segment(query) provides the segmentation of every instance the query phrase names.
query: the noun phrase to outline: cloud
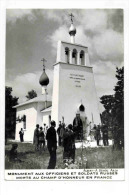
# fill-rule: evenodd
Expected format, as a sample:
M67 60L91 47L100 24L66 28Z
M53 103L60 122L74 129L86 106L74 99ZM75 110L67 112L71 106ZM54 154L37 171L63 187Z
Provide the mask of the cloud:
M94 50L96 55L97 55L99 59L106 61L108 60L112 61L119 60L117 61L122 61L123 59L123 36L122 34L111 29L108 29L98 36L95 36L92 41L93 41Z
M87 11L83 11L82 14L81 24L84 28L87 31L91 31L89 32L94 34L103 32L107 27L107 19L108 21L107 13L103 10L85 10Z
M114 93L113 88L116 83L115 72L116 66L122 67L123 63L123 10L119 9L94 9L63 10L44 10L46 9L35 10L19 9L13 10L9 9L11 10L7 10L7 21L14 23L19 19L25 18L31 22L37 18L37 27L42 26L41 24L46 25L46 23L48 28L47 31L47 42L51 49L52 56L56 55L57 42L60 40L70 42L70 36L68 32L70 25L70 20L68 14L72 12L74 15L74 25L76 26L77 32L75 39L75 43L81 44L89 47L90 62L93 67L96 87L97 89L98 97L101 97L103 95L112 94ZM17 75L15 79L12 82L10 78L7 83L13 87L13 92L16 96L21 97L20 100L26 100L25 96L29 90L33 89L37 91L38 94L41 94L41 87L39 84L39 78L42 72L35 72L31 73L27 73L22 75ZM48 90L51 95L52 91L53 70L47 70L47 73L50 79L50 83L48 87ZM26 52L27 57L31 55ZM39 28L38 34L42 30ZM35 47L36 42L34 42L33 47ZM38 55L38 48L37 51L36 56ZM48 49L46 44L46 51ZM46 37L46 34L43 36ZM33 31L29 32L32 33Z
M14 80L7 80L6 82L6 86L8 86L12 87L13 91L12 94L17 97L21 97L19 99L19 103L25 101L26 101L26 97L25 96L27 95L28 91L32 90L32 89L36 91L38 95L41 95L41 87L39 83L39 79L42 73L38 71L39 72L29 73L28 73L16 76ZM53 71L48 69L46 72L49 78L48 93L48 94L52 95L52 91L53 75Z
M117 80L115 76L116 71L116 67L114 64L114 67L110 61L102 62L104 61L99 61L99 62L93 65L93 69L95 81L95 83L97 91L98 97L100 97L104 95L114 94L114 90L113 90L115 85L116 85Z
M92 61L96 61L100 60L107 61L123 61L123 34L115 31L111 29L106 29L108 30L103 31L103 33L94 35L94 37L89 37L85 32L83 28L84 27L78 26L75 28L77 29L77 33L75 37L76 43L82 44L83 45L88 46L89 50L90 57ZM67 30L66 26L61 26L55 31L54 31L52 35L48 36L48 41L51 42L52 48L52 52L56 52L55 51L57 45L57 41L59 40L66 41L70 42L70 37L68 33L68 28Z
M23 17L27 17L28 20L31 21L35 20L35 16L33 12L33 10L29 9L7 9L6 12L7 22L15 23L17 19L22 19Z

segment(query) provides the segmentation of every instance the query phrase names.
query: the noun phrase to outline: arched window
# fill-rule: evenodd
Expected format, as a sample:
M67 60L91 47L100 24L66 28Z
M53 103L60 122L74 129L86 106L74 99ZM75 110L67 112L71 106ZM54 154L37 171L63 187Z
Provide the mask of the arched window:
M84 51L82 49L80 53L81 65L84 65Z
M23 115L23 129L26 129L26 115Z
M65 62L68 63L69 63L69 48L67 46L65 49Z
M79 110L82 112L86 111L85 110L85 108L83 104L82 103L79 107Z
M77 50L75 49L73 49L72 56L73 60L73 64L77 64Z

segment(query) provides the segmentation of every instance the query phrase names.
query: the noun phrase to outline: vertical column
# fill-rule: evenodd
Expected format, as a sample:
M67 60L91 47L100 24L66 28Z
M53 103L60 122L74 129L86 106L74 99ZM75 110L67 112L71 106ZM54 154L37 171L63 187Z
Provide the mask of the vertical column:
M75 41L75 36L73 35L71 35L70 39L71 37L71 43L73 43L74 45Z
M72 50L69 50L69 63L72 64Z
M73 59L73 64L75 64L75 57L71 58Z
M87 54L88 53L84 52L84 64L86 67L87 63Z
M89 56L88 52L85 52L85 66L90 66Z
M80 65L80 51L78 52L77 50L77 65Z

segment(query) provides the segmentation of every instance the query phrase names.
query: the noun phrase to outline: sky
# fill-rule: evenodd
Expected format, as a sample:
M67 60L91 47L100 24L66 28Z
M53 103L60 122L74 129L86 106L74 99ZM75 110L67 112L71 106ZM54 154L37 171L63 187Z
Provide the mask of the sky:
M62 9L58 10L38 9L7 9L6 14L6 82L6 86L12 87L13 91L13 96L19 97L19 103L26 101L27 92L33 89L37 92L38 95L41 95L41 87L39 84L39 79L42 72L42 63L41 59L44 58L47 60L46 65L46 72L49 78L50 82L48 86L48 93L52 95L53 73L53 65L56 61L57 42L60 40L70 42L70 37L68 32L70 25L70 19L69 14L72 12L74 16L74 24L76 27L77 32L75 38L75 42L88 47L89 51L90 62L93 67L96 88L98 99L104 95L114 94L114 87L117 81L115 77L116 67L121 67L124 65L123 58L124 53L123 32L123 9ZM100 112L103 108L100 104Z

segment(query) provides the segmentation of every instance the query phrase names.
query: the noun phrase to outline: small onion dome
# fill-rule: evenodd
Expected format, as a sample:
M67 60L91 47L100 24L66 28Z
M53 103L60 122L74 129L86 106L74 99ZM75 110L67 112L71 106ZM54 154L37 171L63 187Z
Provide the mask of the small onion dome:
M49 83L49 79L46 73L45 74L45 69L40 77L39 82L41 86L47 86Z
M74 35L74 37L76 33L76 29L72 23L69 29L69 33L70 35Z

